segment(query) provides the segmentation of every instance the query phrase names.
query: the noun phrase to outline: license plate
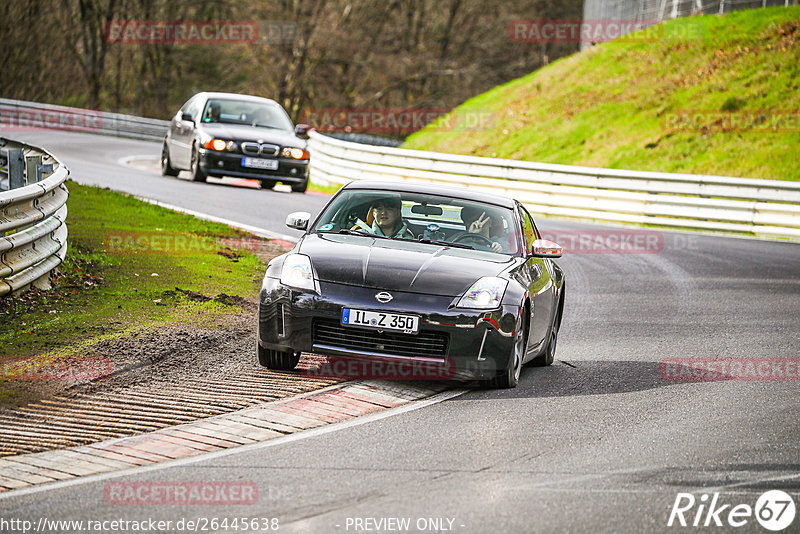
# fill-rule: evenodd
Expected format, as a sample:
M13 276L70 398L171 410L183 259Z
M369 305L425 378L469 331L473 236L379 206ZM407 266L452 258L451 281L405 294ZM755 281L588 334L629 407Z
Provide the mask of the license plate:
M342 324L347 325L360 326L390 331L396 331L406 333L417 333L419 325L419 317L394 313L380 312L343 308L342 313Z
M278 160L273 160L257 158L247 157L243 157L242 162L242 166L246 167L262 169L271 170L277 170L279 164Z

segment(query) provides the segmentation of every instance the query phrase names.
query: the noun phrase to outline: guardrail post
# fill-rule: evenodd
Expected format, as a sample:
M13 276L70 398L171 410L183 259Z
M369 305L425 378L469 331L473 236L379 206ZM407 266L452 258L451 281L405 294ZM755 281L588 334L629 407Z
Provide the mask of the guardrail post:
M54 172L53 165L51 164L36 164L36 181L38 182L44 179L48 176Z
M9 180L9 189L11 190L25 186L24 167L24 157L22 149L7 149L7 160Z
M29 185L37 182L40 180L39 175L36 168L42 164L42 156L36 155L32 156L25 156L25 185Z

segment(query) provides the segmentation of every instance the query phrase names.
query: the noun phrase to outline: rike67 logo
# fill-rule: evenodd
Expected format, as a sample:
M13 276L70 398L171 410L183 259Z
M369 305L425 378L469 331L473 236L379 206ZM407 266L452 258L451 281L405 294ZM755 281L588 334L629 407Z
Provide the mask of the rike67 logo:
M712 495L704 494L697 498L692 493L678 493L670 513L667 526L696 527L729 527L738 528L752 523L753 518L765 529L776 532L784 530L794 522L796 511L795 503L792 497L784 491L771 490L760 495L753 506L745 503L733 504L716 492Z

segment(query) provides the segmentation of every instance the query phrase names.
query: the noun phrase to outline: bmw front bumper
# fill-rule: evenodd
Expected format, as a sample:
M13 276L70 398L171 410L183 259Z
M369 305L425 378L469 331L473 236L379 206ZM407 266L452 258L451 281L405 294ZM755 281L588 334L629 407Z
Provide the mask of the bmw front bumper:
M242 166L244 155L206 149L200 149L200 167L210 176L215 176L219 177L226 176L256 179L268 179L288 183L302 183L308 179L308 160L296 160L284 158L278 158L278 169L271 170L247 167Z

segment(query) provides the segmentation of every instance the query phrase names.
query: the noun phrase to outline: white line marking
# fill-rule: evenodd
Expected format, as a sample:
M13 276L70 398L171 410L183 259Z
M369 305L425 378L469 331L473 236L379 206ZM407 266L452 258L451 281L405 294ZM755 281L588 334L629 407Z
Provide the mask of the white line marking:
M223 224L249 232L259 236L271 239L279 239L295 243L300 239L297 237L271 231L264 228L253 226L189 209L137 195L131 195L135 198L151 204L206 220ZM118 164L129 167L131 161L153 159L153 156L140 156L128 156L117 159Z
M196 217L200 219L216 222L223 224L249 232L259 236L271 239L279 239L295 243L300 240L298 237L277 233L263 228L250 225L192 210L155 200L133 195L135 198L154 205Z
M202 454L190 457L176 459L117 471L77 477L76 478L40 484L34 486L12 490L0 493L0 501L10 498L18 497L126 476L193 464L213 460L240 453L244 453L314 437L379 420L412 411L457 397L469 391L468 389L457 389L439 393L425 399L415 400L403 405L341 421L312 429L301 431L260 442Z

